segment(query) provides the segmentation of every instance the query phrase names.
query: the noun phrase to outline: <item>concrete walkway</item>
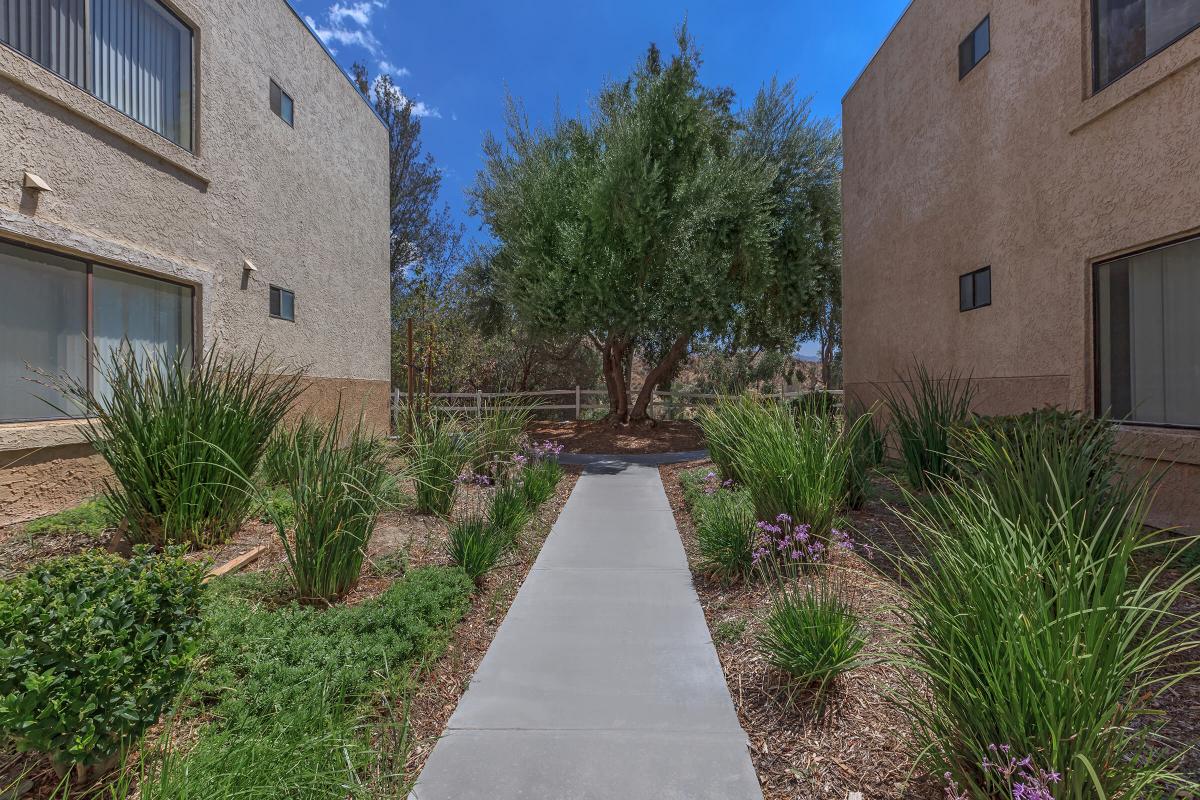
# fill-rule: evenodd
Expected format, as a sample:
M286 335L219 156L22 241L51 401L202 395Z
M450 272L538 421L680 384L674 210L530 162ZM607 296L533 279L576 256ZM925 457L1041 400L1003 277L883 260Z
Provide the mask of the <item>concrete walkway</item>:
M588 465L421 775L411 798L425 800L761 800L761 792L685 560L684 551L656 467L607 460Z

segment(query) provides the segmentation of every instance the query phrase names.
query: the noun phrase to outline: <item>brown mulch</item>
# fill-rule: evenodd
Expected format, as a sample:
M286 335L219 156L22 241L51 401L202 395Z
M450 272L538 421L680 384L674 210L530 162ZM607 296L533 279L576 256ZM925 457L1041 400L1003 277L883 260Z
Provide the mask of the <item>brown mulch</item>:
M751 756L766 800L845 800L851 791L876 800L923 800L943 797L941 788L923 776L913 774L911 722L892 701L913 678L878 660L893 637L900 591L895 583L862 556L842 553L834 563L870 631L865 656L869 663L846 674L819 714L808 697L792 696L755 650L754 641L769 602L766 588L760 583L723 585L698 571L694 523L683 497L679 473L710 462L662 466L661 473L693 571L694 581L742 725L750 741ZM876 548L874 557L883 563L886 559Z
M702 450L706 447L700 428L690 421L658 421L653 425L624 426L606 421L590 421L584 420L560 422L538 420L529 424L527 431L530 437L537 440L554 440L564 445L565 452L596 454L654 454Z

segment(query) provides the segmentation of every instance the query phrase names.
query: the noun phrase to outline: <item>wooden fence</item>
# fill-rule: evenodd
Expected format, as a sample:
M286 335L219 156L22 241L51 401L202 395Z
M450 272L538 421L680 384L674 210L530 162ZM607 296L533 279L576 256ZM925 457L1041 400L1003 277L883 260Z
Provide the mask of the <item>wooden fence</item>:
M607 390L585 389L577 386L572 389L551 390L528 392L491 393L486 392L434 393L427 395L437 408L445 411L482 413L488 407L501 404L514 409L536 411L574 412L574 419L580 419L585 411L608 411ZM666 408L675 411L712 402L722 396L718 394L668 391L655 390L650 408ZM808 395L824 394L832 396L839 405L842 400L843 392L839 390L784 390L776 394L764 395L785 402ZM400 419L405 412L407 397L400 389L394 389L392 397L393 418ZM419 395L416 400L423 403L426 395Z

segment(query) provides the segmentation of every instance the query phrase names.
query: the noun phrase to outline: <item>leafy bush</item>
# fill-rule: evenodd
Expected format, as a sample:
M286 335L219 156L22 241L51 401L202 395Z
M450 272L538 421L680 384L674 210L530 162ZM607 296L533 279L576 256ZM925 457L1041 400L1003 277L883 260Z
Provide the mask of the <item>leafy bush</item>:
M279 457L288 477L286 487L292 500L295 536L289 536L285 518L274 518L298 596L304 601L330 601L341 597L355 586L360 575L366 550L384 500L384 491L389 477L382 447L363 429L361 421L345 437L339 409L332 423L316 438L311 431L294 430L287 452Z
M838 677L861 664L860 656L866 641L860 621L852 605L829 576L822 576L812 587L804 588L782 584L773 588L771 607L757 640L757 649L772 666L788 675L796 685L810 690L821 699Z
M1011 516L1007 490L996 492L986 484L968 478L944 481L942 491L917 504L907 521L926 551L924 558L906 558L908 584L906 662L925 678L906 700L932 773L946 772L972 796L1002 796L1004 783L980 766L993 743L1005 743L1019 753L1037 753L1041 762L1064 776L1053 794L1060 800L1106 797L1170 796L1165 787L1175 782L1170 759L1151 747L1160 721L1152 708L1154 699L1181 676L1197 672L1186 656L1200 646L1194 618L1173 615L1171 606L1197 583L1197 569L1174 575L1172 558L1134 571L1134 557L1160 539L1142 527L1148 498L1144 486L1130 493L1129 505L1112 507L1099 516L1085 518L1072 512L1077 498L1052 493L1045 514Z
M1083 531L1094 521L1102 521L1112 509L1130 508L1132 486L1115 452L1116 430L1108 420L1050 408L1015 416L978 418L957 430L953 443L958 468L983 492L993 499L1005 519L1023 519L1031 526L1050 531L1057 515L1066 513L1073 517L1072 528Z
M743 490L719 490L709 494L702 494L692 503L697 522L696 529L697 542L702 568L721 580L746 579L752 572L755 535L755 515L749 494Z
M417 425L414 429L411 440L404 449L408 473L414 483L416 494L416 508L419 513L447 516L452 510L460 473L469 460L470 455L468 444L448 422L432 419Z
M845 499L846 475L850 456L847 441L854 433L845 436L837 419L813 415L803 415L794 419L787 410L777 406L760 406L745 418L736 454L737 470L751 496L758 519L773 519L782 512L810 526L814 536L819 539L827 539Z
M281 486L289 482L292 476L289 471L293 465L293 452L297 443L311 444L323 440L327 427L310 416L301 416L292 428L281 426L274 431L268 441L262 457L257 475L259 485L266 487Z
M88 500L76 507L33 520L25 524L24 531L30 534L85 534L98 537L106 531L117 526L119 521L104 497L96 500Z
M200 623L203 565L183 561L181 548L156 557L140 546L129 560L97 552L43 562L19 578L0 584L0 731L21 749L45 752L59 769L76 767L79 772L110 759L156 721L177 692L189 668Z
M481 583L486 574L493 568L508 549L509 542L503 533L492 528L487 519L474 517L455 522L450 528L447 549L448 554L454 563L461 567L470 579L477 584Z
M523 490L519 485L509 483L496 489L490 500L487 516L489 526L497 533L507 539L510 547L514 546L521 531L532 516L530 508L527 504Z
M538 508L554 496L557 486L563 476L563 469L555 459L543 459L525 463L520 469L517 480L528 508L533 509Z
M789 405L794 416L816 415L820 416L833 417L837 416L841 409L841 403L837 395L824 391L809 391L790 401Z
M73 377L59 380L59 389L86 413L85 437L112 469L114 479L106 481L107 500L117 517L128 522L126 534L132 542L159 545L176 542L199 548L224 541L248 518L253 502L244 482L255 473L267 441L300 392L300 374L280 374L258 353L225 357L213 347L195 365L190 350L168 357L152 353L137 353L132 346L124 346L99 365L108 390L94 393Z
M929 489L940 479L952 475L951 433L969 419L971 406L976 390L970 380L952 371L941 377L932 377L925 367L918 363L911 368L906 376L899 376L903 390L885 386L879 387L897 439L907 479L914 488Z

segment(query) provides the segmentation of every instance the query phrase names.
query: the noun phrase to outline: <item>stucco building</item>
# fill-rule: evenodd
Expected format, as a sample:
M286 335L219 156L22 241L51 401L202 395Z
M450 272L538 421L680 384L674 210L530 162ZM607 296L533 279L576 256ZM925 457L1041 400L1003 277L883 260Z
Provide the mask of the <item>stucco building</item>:
M58 508L91 494L104 467L81 442L78 424L44 401L54 395L28 380L31 367L99 383L85 344L90 338L101 352L124 339L158 347L262 347L282 363L306 367L310 380L298 411L332 409L341 397L379 426L387 425L389 388L388 143L386 128L285 0L0 0L0 525Z
M846 389L868 400L917 358L935 372L971 373L980 389L978 412L1014 413L1049 404L1124 418L1119 445L1137 467L1157 460L1166 467L1152 521L1200 527L1200 106L1200 0L1076 0L1050 3L1023 0L914 0L844 100L844 356Z

